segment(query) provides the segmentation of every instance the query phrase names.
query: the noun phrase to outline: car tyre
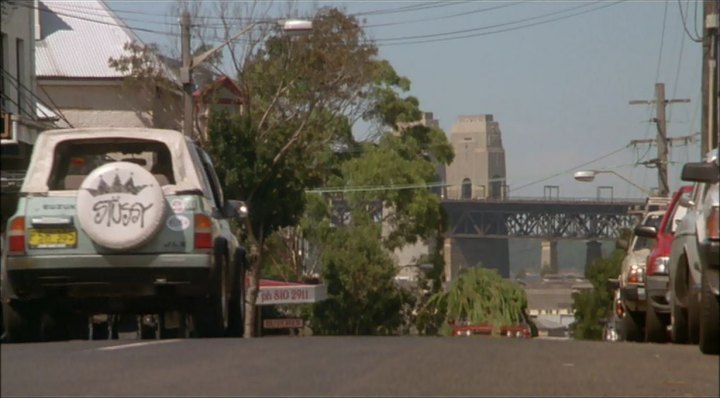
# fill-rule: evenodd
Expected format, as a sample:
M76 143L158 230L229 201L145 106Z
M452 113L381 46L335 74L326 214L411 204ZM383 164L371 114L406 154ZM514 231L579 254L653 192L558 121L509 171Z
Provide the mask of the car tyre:
M691 344L698 344L699 338L700 310L700 308L697 291L692 287L692 283L689 278L688 283L687 309L688 317L688 339Z
M625 337L627 341L640 342L644 340L642 331L641 314L634 312L626 311L623 317L623 328L625 332Z
M229 312L229 335L235 337L242 337L244 332L245 290L246 256L245 250L239 247L236 251L234 264L235 268Z
M701 351L706 354L717 354L719 347L718 342L720 330L720 308L718 302L718 297L714 295L710 287L709 278L704 268L701 276L702 282L700 305L699 334L699 347Z
M670 302L671 312L671 339L673 343L680 344L684 344L688 343L688 324L687 315L685 309L678 305L675 298L674 293L671 292L671 298Z
M3 301L2 306L4 329L5 327L4 341L14 343L39 341L41 336L40 319L40 315L30 303L7 303Z
M226 278L227 260L225 256L221 255L216 255L216 261L217 269L211 281L212 287L209 297L201 300L194 313L194 324L196 333L198 337L223 337L227 330L229 314L229 297Z
M659 316L652 304L648 302L645 319L645 338L647 342L659 343L663 343L667 342L667 331L666 326Z

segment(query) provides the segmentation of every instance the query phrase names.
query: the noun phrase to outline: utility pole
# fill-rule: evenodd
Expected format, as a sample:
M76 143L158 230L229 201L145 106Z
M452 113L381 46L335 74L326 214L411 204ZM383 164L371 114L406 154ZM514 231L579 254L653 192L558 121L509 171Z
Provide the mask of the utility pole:
M690 99L673 99L669 100L665 99L665 88L663 83L655 83L655 100L635 100L628 102L632 105L639 104L656 104L656 117L652 121L656 123L657 129L657 138L654 140L657 145L657 158L647 163L654 163L658 170L659 195L665 197L669 196L670 191L669 187L667 167L668 163L668 144L666 119L665 112L667 104L683 102L688 103ZM634 143L640 143L637 139Z
M180 78L183 88L184 111L183 128L183 132L186 137L192 138L193 134L193 103L192 94L193 88L191 68L192 70L192 59L190 51L191 32L190 21L191 20L189 12L186 11L182 14L180 23L181 27L181 39L182 67L180 71Z
M704 0L703 16L704 22L704 31L702 43L703 51L702 76L702 122L701 145L701 158L704 158L705 154L712 149L718 146L718 140L720 119L718 117L718 98L720 91L718 84L718 64L720 60L718 56L718 38L720 35L719 21L720 5L717 0Z

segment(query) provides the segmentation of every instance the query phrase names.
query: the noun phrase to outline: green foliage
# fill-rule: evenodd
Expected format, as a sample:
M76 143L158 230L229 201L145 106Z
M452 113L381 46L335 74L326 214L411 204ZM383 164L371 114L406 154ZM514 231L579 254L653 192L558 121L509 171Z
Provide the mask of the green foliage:
M608 279L617 277L620 272L622 261L625 255L624 250L615 250L609 259L596 259L586 270L585 276L593 286L593 290L586 290L575 294L573 306L575 321L571 326L574 337L578 339L598 340L602 338L602 322L607 316L613 302L613 292L608 286Z
M479 267L473 267L463 271L447 291L434 294L423 307L418 322L418 328L428 334L438 330L445 335L450 335L450 324L465 322L472 324L481 324L492 325L496 333L501 326L523 322L524 312L527 307L527 299L524 289L517 284L501 277L496 271Z
M380 245L380 226L370 224L337 229L329 238L322 259L323 271L322 276L328 287L328 299L315 305L312 320L313 334L348 335L384 335L396 333L403 324L403 306L409 299L409 295L394 285L395 266L389 255Z

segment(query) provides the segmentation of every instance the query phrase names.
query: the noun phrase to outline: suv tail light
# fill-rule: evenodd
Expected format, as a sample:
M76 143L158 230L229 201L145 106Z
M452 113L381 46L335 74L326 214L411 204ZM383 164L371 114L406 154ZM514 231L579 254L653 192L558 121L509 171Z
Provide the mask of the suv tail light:
M212 223L211 219L207 216L203 214L196 214L194 218L194 249L210 249L213 247L212 236Z
M706 220L706 235L709 239L716 240L720 240L720 234L719 230L720 226L720 208L717 206L713 206Z
M640 284L644 283L645 279L645 272L644 267L640 267L636 265L632 265L627 277L627 282L634 284Z
M20 255L25 253L25 245L26 241L25 234L25 217L21 216L14 218L10 221L10 225L8 233L9 240L8 245L8 255Z

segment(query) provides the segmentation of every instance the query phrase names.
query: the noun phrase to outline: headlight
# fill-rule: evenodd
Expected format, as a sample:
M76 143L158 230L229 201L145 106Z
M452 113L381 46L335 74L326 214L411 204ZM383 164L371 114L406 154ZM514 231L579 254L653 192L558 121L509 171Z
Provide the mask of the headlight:
M655 273L662 274L668 274L669 257L665 256L660 256L655 259Z
M645 271L644 267L640 267L636 265L632 265L628 274L627 281L628 283L637 284L644 283Z
M720 226L720 208L717 206L713 206L706 220L706 235L708 239L716 240L720 239L720 234L719 230Z

